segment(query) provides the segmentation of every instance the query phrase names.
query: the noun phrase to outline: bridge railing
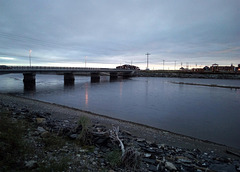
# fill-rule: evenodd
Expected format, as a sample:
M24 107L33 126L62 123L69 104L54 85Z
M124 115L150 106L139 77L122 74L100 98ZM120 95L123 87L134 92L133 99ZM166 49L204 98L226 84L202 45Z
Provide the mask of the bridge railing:
M84 67L59 67L43 66L6 66L8 67L4 69L47 69L49 70L54 69L65 70L63 69L72 70L82 70L80 69L85 70L87 69L92 70L98 70L115 69L113 68L100 68L86 67L88 68Z
M42 66L5 66L1 67L0 65L0 72L3 73L14 73L31 72L41 73L54 72L75 72L112 72L124 72L124 73L136 71L132 69L125 69L107 68L98 68L74 67L60 67Z

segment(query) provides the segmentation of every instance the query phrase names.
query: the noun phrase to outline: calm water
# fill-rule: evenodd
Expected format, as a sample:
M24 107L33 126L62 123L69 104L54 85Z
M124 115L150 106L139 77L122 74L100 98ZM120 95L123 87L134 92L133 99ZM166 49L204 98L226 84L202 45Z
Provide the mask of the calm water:
M235 147L240 148L240 139L239 135L240 127L240 90L234 90L223 88L218 88L198 86L171 84L171 81L194 83L212 84L236 86L240 86L240 80L223 80L201 79L160 78L133 78L125 80L118 80L110 83L108 76L102 77L100 83L90 83L90 77L76 77L74 86L64 86L63 80L63 76L53 75L36 75L36 88L32 91L24 90L21 74L11 74L7 75L0 75L0 92L9 93L32 98L48 102L52 102L93 112L105 115L148 125L178 133L224 144Z

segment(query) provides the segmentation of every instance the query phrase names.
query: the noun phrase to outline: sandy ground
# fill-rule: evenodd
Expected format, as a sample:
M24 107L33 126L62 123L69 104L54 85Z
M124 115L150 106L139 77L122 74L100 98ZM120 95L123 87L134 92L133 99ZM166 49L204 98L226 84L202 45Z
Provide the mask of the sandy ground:
M204 152L208 152L213 151L218 154L222 156L230 157L240 159L238 156L230 154L226 152L227 150L235 153L240 155L240 150L222 145L186 136L155 128L122 120L116 119L102 115L97 114L63 106L30 99L3 94L0 94L0 103L4 103L6 105L14 106L20 108L27 107L31 111L38 111L51 113L53 118L65 120L69 120L71 122L77 122L80 116L84 115L91 119L92 123L97 123L97 122L110 128L114 125L120 127L120 130L124 130L130 133L138 138L143 138L149 141L154 142L158 144L164 144L176 147L192 149L198 149Z

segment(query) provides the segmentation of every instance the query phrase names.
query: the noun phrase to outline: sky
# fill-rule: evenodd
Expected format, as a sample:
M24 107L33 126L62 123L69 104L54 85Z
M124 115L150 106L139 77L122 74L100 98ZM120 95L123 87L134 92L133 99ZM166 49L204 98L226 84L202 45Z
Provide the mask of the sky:
M18 65L29 66L31 61L31 66L64 66L87 67L101 67L114 68L119 65L130 64L138 66L142 69L146 69L147 65L147 58L146 53L150 53L149 58L149 69L178 69L182 66L184 67L197 68L211 65L214 63L221 65L233 65L237 66L240 62L240 0L129 0L46 0L0 0L0 65Z

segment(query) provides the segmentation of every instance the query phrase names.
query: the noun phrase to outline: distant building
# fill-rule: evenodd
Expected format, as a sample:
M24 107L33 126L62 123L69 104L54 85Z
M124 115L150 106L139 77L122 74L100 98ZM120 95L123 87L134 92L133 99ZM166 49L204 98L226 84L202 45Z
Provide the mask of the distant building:
M195 72L204 72L204 69L202 68L192 68L192 71Z
M136 66L132 65L124 64L126 65L118 66L117 65L116 69L129 69L136 70L140 70L140 68Z
M219 65L215 63L216 64L212 64L212 66L210 68L211 71L214 72L234 72L234 68L235 68L231 63L231 66L219 66Z
M211 69L207 66L206 65L203 69L205 70L203 71L209 71Z

